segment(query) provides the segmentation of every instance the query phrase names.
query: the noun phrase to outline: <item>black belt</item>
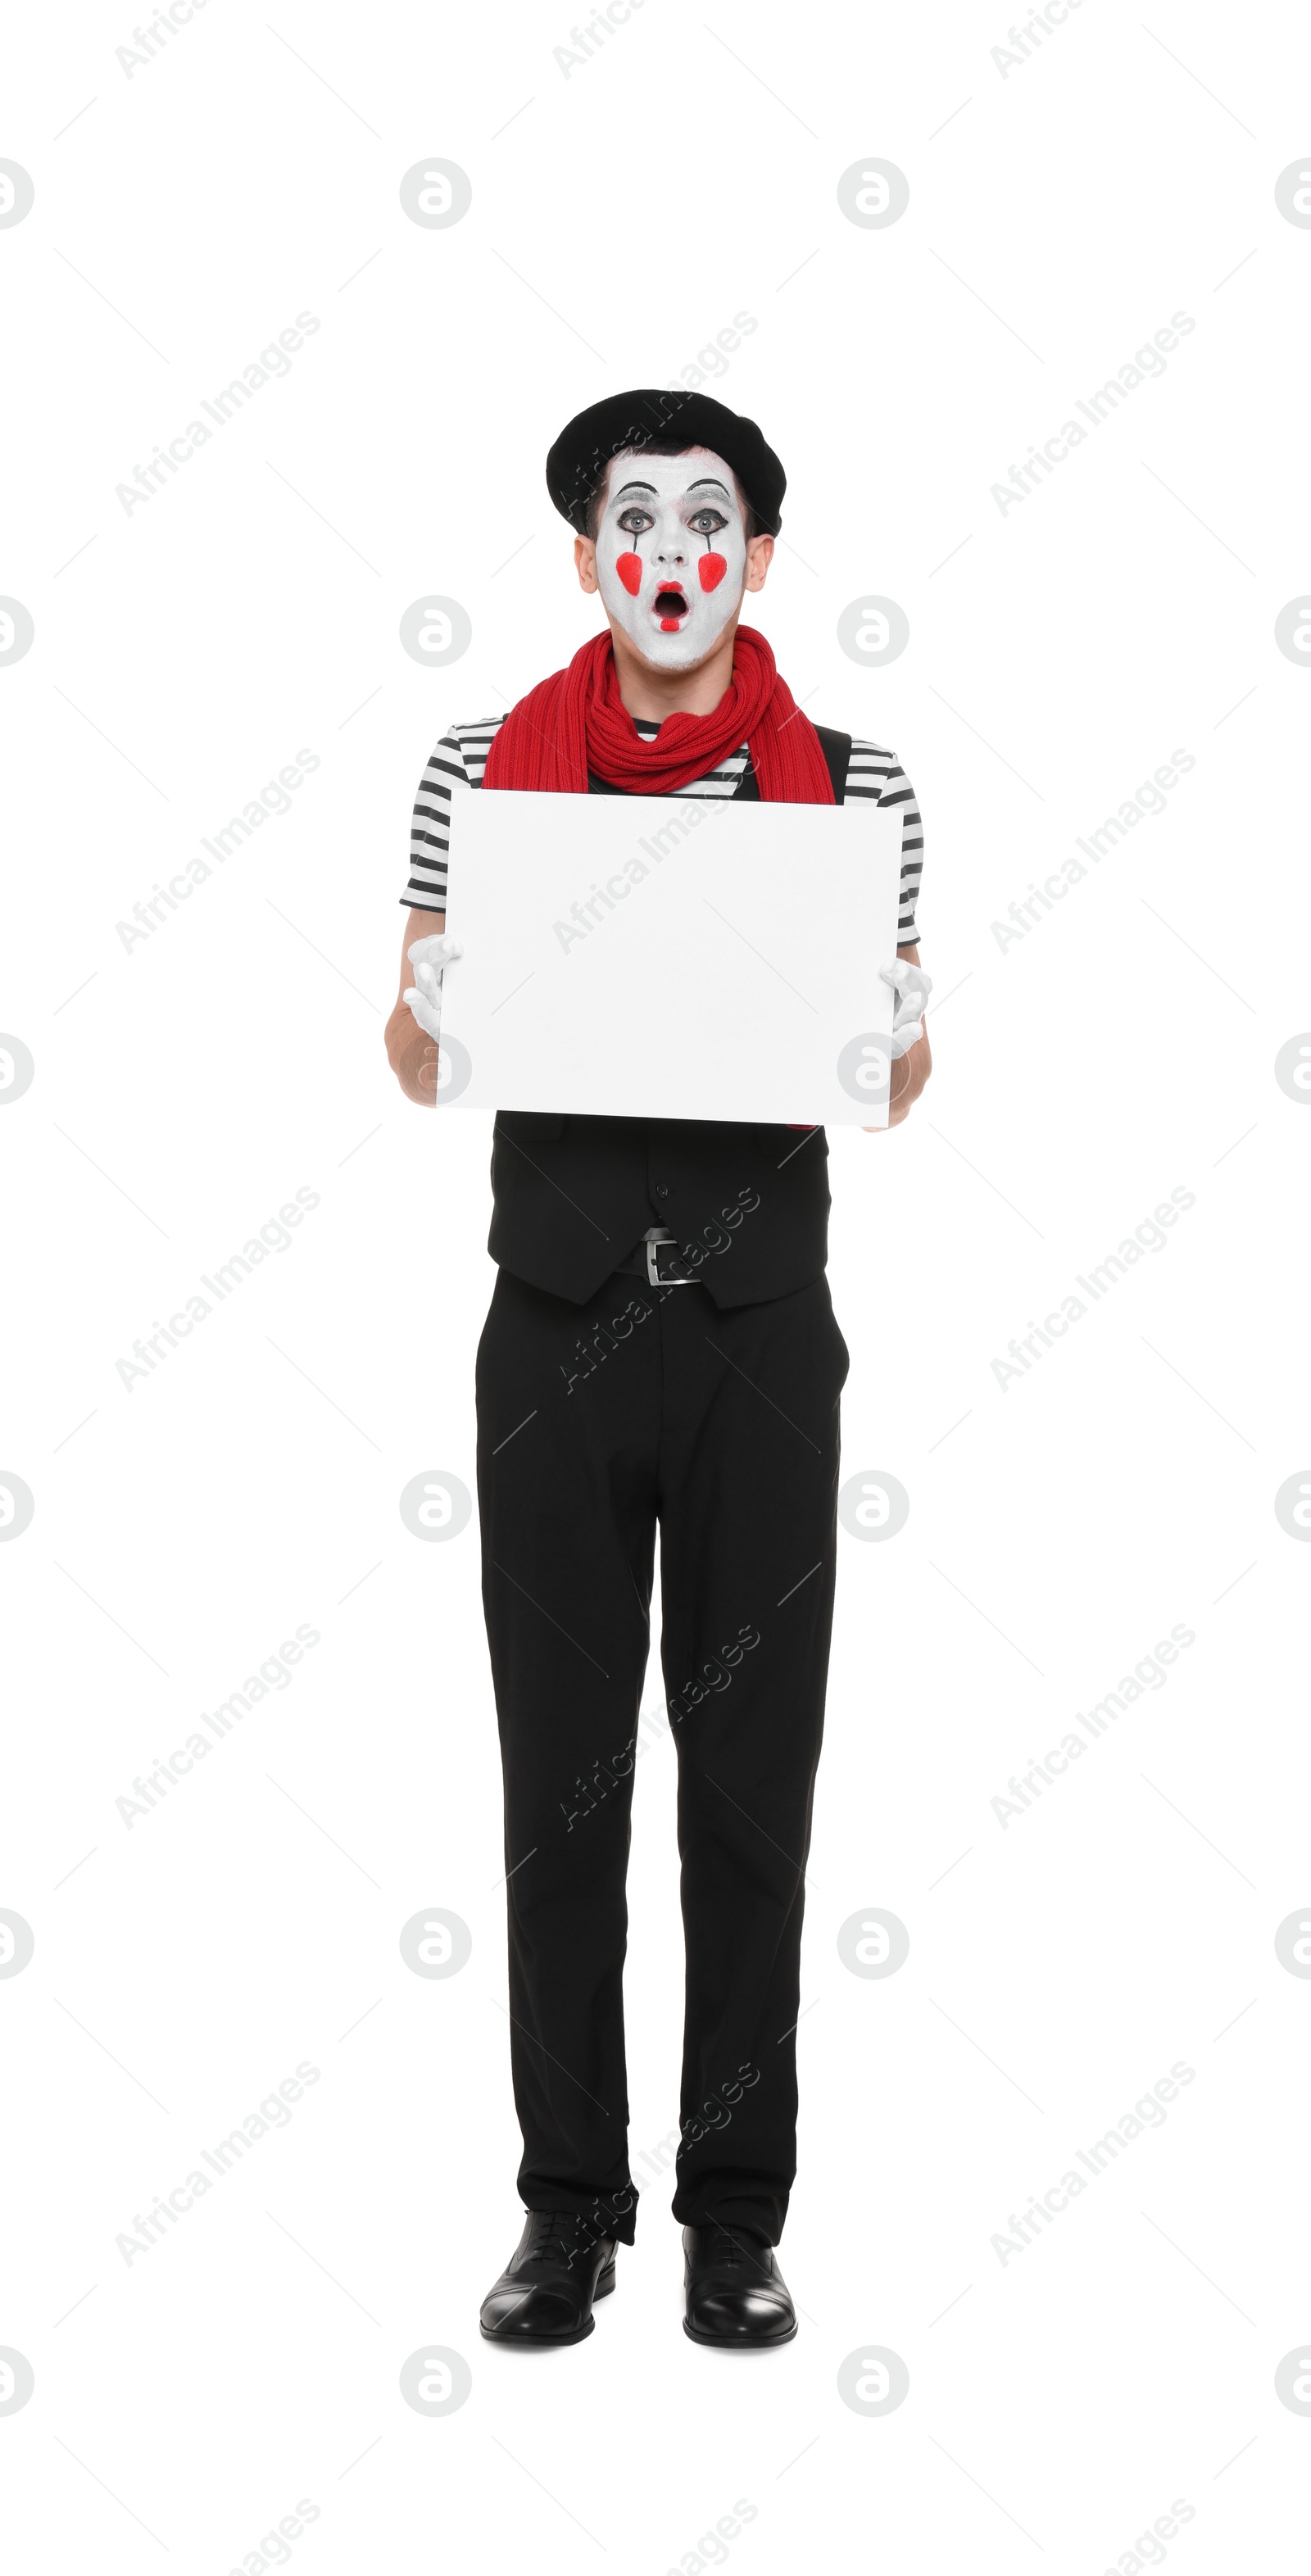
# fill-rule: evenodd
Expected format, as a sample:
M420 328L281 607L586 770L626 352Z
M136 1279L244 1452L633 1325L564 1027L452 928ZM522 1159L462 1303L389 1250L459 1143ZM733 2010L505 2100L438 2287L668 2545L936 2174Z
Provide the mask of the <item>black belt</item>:
M669 1286L699 1283L699 1274L688 1265L675 1241L641 1241L618 1266L620 1272L642 1278L650 1285Z

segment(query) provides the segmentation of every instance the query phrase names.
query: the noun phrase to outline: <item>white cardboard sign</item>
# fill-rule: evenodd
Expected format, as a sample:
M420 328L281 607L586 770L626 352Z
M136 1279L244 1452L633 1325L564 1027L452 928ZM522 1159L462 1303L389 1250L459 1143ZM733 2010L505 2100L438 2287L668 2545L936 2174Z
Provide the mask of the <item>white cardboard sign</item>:
M878 971L896 959L901 849L901 809L705 799L480 792L453 796L446 929L466 952L444 971L438 1104L640 1117L886 1125L893 997Z

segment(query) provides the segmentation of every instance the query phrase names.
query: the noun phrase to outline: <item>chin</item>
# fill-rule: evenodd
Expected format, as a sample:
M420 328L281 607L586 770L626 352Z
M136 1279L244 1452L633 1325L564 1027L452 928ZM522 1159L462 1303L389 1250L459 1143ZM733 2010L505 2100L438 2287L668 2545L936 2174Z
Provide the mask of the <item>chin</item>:
M731 638L736 620L722 627L710 644L702 644L690 637L670 637L668 645L653 653L646 650L625 630L625 640L643 666L652 673L667 674L673 672L685 675L704 667L720 649L727 635Z

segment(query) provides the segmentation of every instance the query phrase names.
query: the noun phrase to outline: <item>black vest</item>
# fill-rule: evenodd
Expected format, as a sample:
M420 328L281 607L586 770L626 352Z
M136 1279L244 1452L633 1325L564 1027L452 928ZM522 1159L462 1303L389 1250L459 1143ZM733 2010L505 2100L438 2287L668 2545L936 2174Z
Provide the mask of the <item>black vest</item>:
M829 1200L825 1131L745 1122L675 1121L497 1111L491 1169L494 1204L488 1249L496 1263L532 1284L580 1305L586 1304L652 1225L667 1225L718 1307L770 1300L808 1284L825 1270ZM852 737L817 727L837 803L843 800ZM758 783L749 760L736 796L759 800ZM592 776L589 793L622 793Z

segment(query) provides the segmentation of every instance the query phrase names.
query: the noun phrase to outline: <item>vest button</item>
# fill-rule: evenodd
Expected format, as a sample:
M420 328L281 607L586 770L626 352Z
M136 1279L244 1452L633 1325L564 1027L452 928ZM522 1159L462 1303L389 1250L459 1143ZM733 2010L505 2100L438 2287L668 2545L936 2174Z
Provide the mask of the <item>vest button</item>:
M669 1193L667 1184L658 1183L654 1185L656 1196L662 1199L667 1198Z

